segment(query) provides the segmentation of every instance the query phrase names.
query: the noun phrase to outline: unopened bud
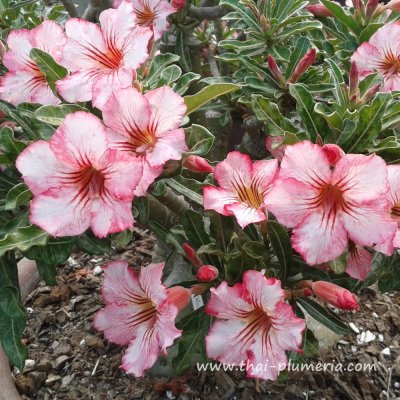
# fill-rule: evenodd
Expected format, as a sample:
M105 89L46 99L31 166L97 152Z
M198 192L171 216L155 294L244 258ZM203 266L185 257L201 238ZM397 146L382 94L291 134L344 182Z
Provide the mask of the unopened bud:
M196 277L199 281L208 282L212 281L216 279L217 279L219 272L217 268L211 265L204 265L199 268Z
M332 305L341 309L346 310L358 310L359 307L356 296L349 291L337 285L330 282L321 281L317 281L312 284L312 289L315 295L320 299L327 302Z
M168 300L169 302L175 304L179 311L180 311L187 307L189 305L191 294L191 290L188 289L181 286L173 286L175 287L168 288L167 291Z
M357 65L354 61L351 64L351 66L349 76L349 88L350 98L354 98L355 99L358 97L359 93L359 73Z
M3 57L6 52L6 49L2 41L0 39L0 62L2 61Z
M186 257L194 266L198 268L202 266L203 264L202 262L197 255L195 250L191 247L189 243L184 243L182 246L184 252Z
M291 83L295 83L306 71L315 61L316 59L316 50L313 48L307 52L299 62L296 67L289 79L290 84Z
M177 9L177 11L181 10L186 4L186 0L172 0L171 3L172 6Z
M333 167L345 154L345 153L338 145L334 144L327 144L323 146L322 145L322 149L326 156L327 156L329 162Z
M315 4L307 6L307 10L316 16L321 17L333 17L334 15L324 4L320 3L316 4Z
M354 10L358 11L362 11L363 9L363 4L362 0L352 0Z
M387 9L397 13L400 13L400 0L392 0L384 7Z
M268 65L272 75L281 87L285 85L286 82L281 70L278 65L274 57L270 55L268 55Z
M368 0L366 7L366 14L367 18L371 18L374 13L374 12L376 9L380 0Z
M363 96L357 103L359 105L363 105L369 102L381 88L381 84L380 83L376 83L378 84L373 85Z
M261 15L260 20L260 24L262 28L263 32L268 32L271 28L271 26L269 20L263 15Z
M189 171L199 173L210 173L214 172L214 167L205 159L201 157L194 155L189 155L185 160L183 164L183 166L189 170Z

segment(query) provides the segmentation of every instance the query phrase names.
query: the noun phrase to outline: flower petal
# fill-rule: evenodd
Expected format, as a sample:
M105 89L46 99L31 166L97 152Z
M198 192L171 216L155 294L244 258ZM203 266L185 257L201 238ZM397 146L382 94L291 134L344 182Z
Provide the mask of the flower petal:
M64 175L74 171L74 169L69 166L64 164L57 159L51 149L49 143L43 140L40 140L29 145L18 157L16 163L16 167L22 175L25 182L34 195L38 195L46 191L51 188L63 186L62 178Z
M146 61L149 56L148 51L149 43L152 36L152 31L145 27L136 26L134 30L130 33L125 41L123 49L123 66L134 69L137 69L140 65Z
M388 178L390 190L388 194L388 197L390 202L392 206L396 204L400 204L400 165L388 165L387 168L388 174Z
M252 179L253 164L250 157L237 151L233 151L228 154L225 160L217 164L215 168L214 176L219 185L223 188L235 193L239 192L244 187L250 187Z
M181 160L183 152L187 151L187 146L185 140L185 135L184 131L181 127L180 129L178 129L167 131L157 134L156 141L153 147L149 149L146 153L146 160L151 166L164 165L167 161L172 160Z
M92 97L93 87L95 81L100 77L101 73L96 69L87 69L80 71L74 72L68 76L56 82L56 87L57 91L67 102L72 103L91 101Z
M143 166L143 173L141 177L140 181L134 192L135 196L145 196L150 185L154 182L156 178L162 174L163 170L163 166L157 166L151 167L143 156L142 160Z
M388 189L387 178L387 170L386 165L383 159L375 155L368 156L357 154L346 154L337 163L334 169L332 179L332 184L336 186L343 191L343 199L358 204L374 200L387 193Z
M23 69L28 70L32 70L32 62L35 67L37 65L33 62L29 55L32 48L30 41L30 31L27 29L22 29L18 30L12 30L7 38L8 51L3 56L2 62L7 69L11 71L19 70Z
M277 160L262 160L254 162L253 166L252 183L252 187L256 188L260 188L265 195L271 187L277 175L279 168Z
M230 204L226 204L224 207L225 210L229 212L229 215L232 214L234 215L238 223L241 227L243 229L248 225L252 223L256 223L268 220L267 219L267 215L260 209L257 209L250 206L246 203L239 202L235 202Z
M171 303L166 302L162 306L158 308L157 313L157 336L160 347L161 352L166 353L167 348L173 345L175 339L181 336L182 331L175 327L175 319L178 313L178 309L176 305Z
M363 42L358 48L351 58L351 61L356 63L359 73L361 78L366 76L374 72L374 69L378 68L384 57L381 53L378 47L377 47L371 43Z
M228 190L217 187L211 186L203 186L203 205L205 210L214 210L219 213L226 216L232 215L232 212L228 211L225 207L229 204L237 203L238 201L235 194Z
M37 196L31 201L30 208L30 222L40 227L53 236L74 236L82 234L89 228L90 220L90 211L87 202L81 201L79 195L78 190L66 186L62 187L51 189L44 193Z
M164 303L167 298L167 294L165 286L161 282L164 267L166 263L152 263L145 267L142 266L140 272L139 277L139 281L141 286L149 299L153 302L160 306Z
M150 124L150 129L158 136L166 131L173 130L180 127L187 108L182 97L176 93L170 88L167 85L147 92L144 96L149 103L151 111Z
M394 234L397 229L397 223L392 219L390 217L386 198L382 198L359 207L357 204L349 204L341 215L341 220L351 240L355 243L362 246L372 246L375 244L381 244L394 235Z
M242 284L238 283L231 287L230 288L225 280L216 288L211 288L211 297L206 306L205 310L207 314L223 319L241 319L254 309L254 306L245 300L247 293Z
M51 149L58 159L74 167L80 167L84 166L95 167L107 149L108 144L105 127L97 117L92 114L85 112L75 112L67 115L63 122L55 132L50 140Z
M372 265L373 258L370 252L366 249L362 247L358 246L352 246L349 252L349 255L347 260L347 264L346 271L352 278L364 281L367 277L371 269Z
M103 298L106 304L114 303L119 304L126 304L141 303L148 298L141 287L140 288L138 277L133 270L128 266L128 262L124 261L112 261L102 267L104 271L104 281L102 291Z
M343 253L347 246L348 241L346 232L340 219L336 217L335 212L324 213L319 211L315 211L304 219L299 226L293 230L292 245L295 250L302 255L304 259L308 264L313 265L318 264L332 260L339 256Z
M63 49L67 41L67 38L65 34L63 29L55 22L51 20L44 20L40 25L30 31L30 40L33 47L38 48L48 53L59 63L62 59L62 55Z

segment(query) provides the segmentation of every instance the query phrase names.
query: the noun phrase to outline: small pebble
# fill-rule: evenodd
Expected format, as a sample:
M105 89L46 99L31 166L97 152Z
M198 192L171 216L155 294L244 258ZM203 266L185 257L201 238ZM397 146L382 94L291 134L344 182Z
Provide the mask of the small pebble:
M94 276L100 275L103 271L101 267L102 266L96 266L93 270L93 272L92 272Z
M378 337L379 341L382 342L384 341L384 336L381 334L379 334Z
M391 352L389 347L387 347L381 351L382 354L386 356L390 356Z
M29 370L34 369L34 368L36 364L35 360L31 359L26 359L25 361L24 370Z
M357 347L355 346L351 346L351 350L353 353L357 351Z
M398 388L396 389L400 388L400 383L399 382L395 382L394 384L395 388Z
M378 319L379 317L377 313L373 312L372 315L374 318Z
M365 343L368 343L374 341L376 337L373 333L368 330L367 329L365 336Z
M349 326L353 331L354 332L357 334L361 333L360 332L360 331L355 325L352 321L351 323L350 321Z

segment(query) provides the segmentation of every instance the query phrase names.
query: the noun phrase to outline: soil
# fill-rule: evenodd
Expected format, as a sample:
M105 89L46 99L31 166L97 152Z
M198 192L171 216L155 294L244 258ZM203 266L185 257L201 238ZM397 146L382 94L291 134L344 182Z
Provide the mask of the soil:
M95 257L80 253L75 254L59 268L56 288L46 286L43 282L27 299L26 306L29 316L24 338L29 350L29 359L23 372L14 371L16 385L23 399L70 400L193 399L215 400L220 399L286 399L290 400L319 399L347 399L351 400L400 399L400 297L398 292L389 295L381 294L373 288L365 289L360 296L361 310L356 313L340 313L344 319L354 324L365 335L362 344L355 333L342 337L333 349L307 361L315 366L319 361L336 365L342 362L345 369L350 363L366 363L374 366L372 371L360 372L345 372L325 371L287 372L276 382L264 382L246 378L241 371L225 372L199 372L195 369L190 370L182 376L172 379L148 377L139 380L127 375L119 368L124 348L108 343L92 326L93 314L103 306L100 289L102 278L101 265L112 259L126 259L132 265L138 267L150 261L155 239L146 231L135 228L133 241L125 249L115 249L111 254L104 257ZM365 344L365 336L372 340Z

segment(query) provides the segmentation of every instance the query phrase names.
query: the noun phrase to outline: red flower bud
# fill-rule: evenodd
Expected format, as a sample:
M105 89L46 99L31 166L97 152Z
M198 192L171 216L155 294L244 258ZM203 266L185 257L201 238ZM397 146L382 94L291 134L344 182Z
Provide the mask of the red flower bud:
M323 151L326 155L331 165L334 166L345 154L345 153L338 145L334 144L327 144L321 147Z
M327 302L332 305L344 310L358 310L359 307L356 296L349 291L335 284L329 282L321 281L317 281L312 284L312 289L315 295L320 299Z
M368 0L366 8L366 15L369 19L373 14L374 12L377 7L380 0Z
M358 11L362 11L363 9L363 4L362 0L352 0L354 10Z
M219 273L217 268L211 265L204 265L199 268L199 269L196 276L197 279L204 282L209 282L215 280L218 276Z
M199 173L210 173L214 172L214 167L205 159L201 157L194 155L189 155L185 160L183 164L189 171Z
M400 13L400 0L391 0L385 7L385 8L390 10L394 12Z
M171 0L171 5L177 9L177 11L181 10L186 4L186 0Z
M276 61L273 56L269 55L268 56L268 63L270 70L272 74L275 79L280 85L281 86L285 84L285 79Z
M349 76L349 87L350 97L353 98L357 98L359 93L359 72L357 66L357 64L353 61L351 65Z
M183 243L182 247L184 251L185 255L188 259L194 266L198 268L202 266L203 264L201 260L198 257L195 250L187 243Z
M175 286L167 289L168 297L168 301L176 305L179 311L183 310L185 308L189 305L191 294L191 290L188 289L180 286Z
M333 17L334 15L324 4L320 3L316 4L307 6L307 10L316 16L321 17Z
M295 83L306 71L315 61L316 59L316 50L313 48L307 52L299 62L296 67L289 79L288 81L291 83Z

